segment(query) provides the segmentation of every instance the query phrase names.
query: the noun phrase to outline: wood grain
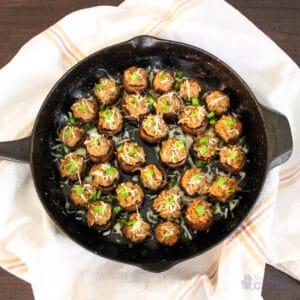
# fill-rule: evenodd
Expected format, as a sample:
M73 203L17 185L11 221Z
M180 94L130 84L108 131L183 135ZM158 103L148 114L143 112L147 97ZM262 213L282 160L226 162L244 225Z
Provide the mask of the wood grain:
M100 5L117 5L122 1L118 0L104 0L98 1L86 0L0 0L0 68L10 61L22 45L37 34L56 22L70 12L80 9ZM229 0L228 2L239 10L266 34L270 37L300 66L300 0ZM262 293L265 300L277 298L282 299L299 299L300 284L286 275L267 265ZM0 268L0 299L11 300L32 300L33 296L31 288L29 284L9 274Z

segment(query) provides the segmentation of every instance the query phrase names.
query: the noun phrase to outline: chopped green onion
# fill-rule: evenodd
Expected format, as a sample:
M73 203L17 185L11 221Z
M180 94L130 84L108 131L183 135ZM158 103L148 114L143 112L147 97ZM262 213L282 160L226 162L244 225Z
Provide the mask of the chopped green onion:
M218 182L218 186L221 187L225 186L227 182L227 179L224 177L219 177Z
M128 153L130 157L133 157L138 151L139 150L135 147L134 147L130 149Z
M68 170L70 173L74 173L75 172L77 168L76 164L73 159L70 159L69 164Z
M209 138L207 137L201 137L199 141L200 144L205 144L206 146L209 142Z
M75 191L78 196L82 195L84 191L83 187L80 185L74 185L74 187Z
M132 106L137 106L135 105L139 102L138 101L137 97L133 96L129 99L129 104Z
M101 196L102 192L101 191L97 191L96 195L96 199L99 200Z
M127 219L123 218L119 220L118 223L119 223L121 227L125 225L127 221L125 220Z
M103 214L103 209L104 211L103 206L96 205L94 206L93 207L93 211L99 214Z
M230 119L229 120L225 120L224 123L226 126L232 126L234 124L234 120Z
M127 222L128 227L129 226L134 226L132 225L136 224L137 220L131 220Z
M163 112L167 112L169 108L169 105L167 101L164 101L162 104L162 108Z
M194 109L192 110L192 114L194 117L198 117L199 113L198 109Z
M117 148L117 152L119 152L123 150L123 145L119 145Z
M99 108L101 110L99 111L103 111L106 110L106 106L103 104L101 104Z
M106 196L105 201L111 203L112 203L115 198L115 196L111 194L110 194Z
M192 105L195 106L199 105L199 99L197 97L193 97L192 100Z
M178 181L174 178L171 178L168 183L168 187L171 188L175 186L177 182Z
M119 206L115 206L113 210L115 214L117 214L123 209Z
M70 117L68 120L68 122L70 125L74 125L76 122L76 121L74 117Z
M92 202L96 200L99 200L101 196L102 192L101 191L97 191L97 193L95 194L90 194L89 197L89 201Z
M235 150L231 151L231 152L229 156L230 159L232 160L236 159L238 154L236 150Z
M212 118L212 120L211 118L209 122L210 124L210 125L214 126L215 125L217 121L216 118Z
M95 137L91 139L91 143L95 146L99 146L99 141L97 137Z
M180 86L180 82L178 81L176 81L175 86L175 90L179 90Z
M182 79L184 76L184 75L183 71L177 71L175 75L176 78Z
M156 99L154 97L150 96L148 98L148 103L153 107L156 103Z
M103 89L105 86L105 84L103 83L99 83L94 86L98 89Z
M214 117L215 116L215 112L214 113L213 111L209 113L205 116L209 119L210 119Z
M111 176L115 175L116 171L114 168L110 167L111 168L108 168L105 170L105 174L109 176Z
M140 74L136 72L133 72L131 75L131 80L135 81L136 80L139 78L140 78Z
M85 110L86 109L86 105L83 103L79 103L77 106L78 109L81 110Z
M106 108L103 113L104 119L106 120L110 120L110 119L112 115L112 113L109 108Z
M163 237L166 238L168 238L172 236L172 231L171 230L167 230L163 233Z
M64 131L64 135L65 137L69 137L72 136L73 132L74 131L70 128L69 128L65 130Z
M154 174L153 170L149 169L147 170L146 170L143 172L146 178L147 177L148 178L153 176Z
M201 161L196 161L195 165L197 166L195 167L202 168L205 166L203 162Z
M199 148L199 150L201 154L202 155L208 152L208 147L205 145L201 145Z
M175 146L180 150L181 150L185 148L185 145L183 141L175 141Z
M151 119L147 118L144 123L146 127L151 127L153 125L153 121Z
M115 239L115 243L120 244L121 244L121 240L117 238Z
M64 150L64 147L66 147L62 144L59 144L55 145L52 149L60 152L60 151Z
M85 129L90 130L95 127L94 126L94 125L90 123L87 123L84 125Z
M160 80L165 80L166 78L166 74L163 72L161 72L159 76L160 78Z
M170 205L174 203L174 196L168 196L165 201L167 205Z
M128 193L126 187L123 185L121 185L120 188L120 195L122 198L126 198L128 195Z
M197 205L195 209L196 211L199 216L203 216L205 213L205 209L202 205L198 205L198 207Z
M191 181L199 181L201 179L201 175L199 174L194 174L191 179L193 180Z
M231 190L227 190L226 192L228 195L232 195L236 192L235 189L229 189Z

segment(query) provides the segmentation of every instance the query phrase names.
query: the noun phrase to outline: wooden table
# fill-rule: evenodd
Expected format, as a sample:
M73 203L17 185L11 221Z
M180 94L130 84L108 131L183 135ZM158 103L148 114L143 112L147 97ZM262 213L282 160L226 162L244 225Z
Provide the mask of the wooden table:
M83 8L99 5L117 5L123 1L115 0L104 0L98 1L86 0L0 0L0 68L6 64L15 55L19 48L31 38L72 11ZM229 2L251 20L264 32L269 36L300 66L300 0L229 0ZM262 292L264 299L283 299L295 300L300 298L300 283L284 274L267 265L264 280ZM16 278L0 268L0 299L27 300L32 300L33 296L31 286L27 283Z

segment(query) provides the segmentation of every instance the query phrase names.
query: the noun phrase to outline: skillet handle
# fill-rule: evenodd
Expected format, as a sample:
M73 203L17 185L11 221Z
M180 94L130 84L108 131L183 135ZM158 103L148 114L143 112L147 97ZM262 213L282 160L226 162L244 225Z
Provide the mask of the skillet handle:
M30 161L30 152L32 135L18 140L4 142L0 142L0 160L5 160L18 162L29 163Z
M271 169L286 162L292 154L293 146L292 134L288 119L282 114L277 111L267 108L260 104L261 111L264 117L267 136L269 148L268 153L268 163L269 169Z

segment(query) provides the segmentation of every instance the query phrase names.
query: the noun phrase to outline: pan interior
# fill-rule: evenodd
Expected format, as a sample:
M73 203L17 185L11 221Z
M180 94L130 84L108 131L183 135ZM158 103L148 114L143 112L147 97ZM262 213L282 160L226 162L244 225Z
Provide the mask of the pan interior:
M44 207L57 225L71 238L84 247L95 253L108 258L124 262L140 265L158 264L166 261L174 263L199 254L210 248L230 234L246 216L255 202L263 184L267 167L267 143L264 124L255 99L244 83L234 72L218 59L199 49L186 45L174 42L153 39L148 37L142 37L107 48L96 53L82 61L70 70L52 89L44 103L37 118L33 134L32 170L37 190ZM60 177L50 152L49 143L50 139L57 135L60 116L66 113L73 102L87 94L103 74L103 69L114 75L133 65L144 67L152 66L158 69L173 69L181 70L186 74L199 80L204 85L205 90L224 89L229 94L234 111L240 115L249 147L247 167L239 204L234 210L234 217L229 217L213 225L208 233L198 233L196 238L189 242L180 243L172 247L165 247L148 243L137 245L131 248L114 242L104 237L96 231L66 212L64 192L59 183Z

